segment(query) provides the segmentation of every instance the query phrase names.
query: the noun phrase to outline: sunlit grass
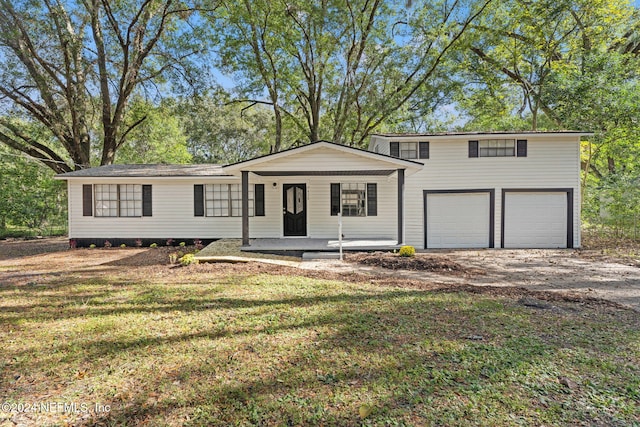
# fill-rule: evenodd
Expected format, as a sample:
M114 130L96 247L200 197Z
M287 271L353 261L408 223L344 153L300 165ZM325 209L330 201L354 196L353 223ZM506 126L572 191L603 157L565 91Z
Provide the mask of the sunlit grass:
M559 302L553 310L531 309L505 297L454 292L438 292L263 274L253 276L216 278L208 283L165 284L160 282L124 283L108 277L91 278L74 285L57 284L0 288L0 338L2 342L0 401L17 402L46 400L109 405L110 412L101 414L109 424L128 425L145 422L151 425L389 425L450 425L631 424L640 422L640 337L637 312ZM81 419L82 414L32 414L31 420L94 422L95 418ZM362 404L372 408L371 413L361 420L359 411ZM561 378L569 378L571 387L561 383ZM0 413L1 420L13 414Z

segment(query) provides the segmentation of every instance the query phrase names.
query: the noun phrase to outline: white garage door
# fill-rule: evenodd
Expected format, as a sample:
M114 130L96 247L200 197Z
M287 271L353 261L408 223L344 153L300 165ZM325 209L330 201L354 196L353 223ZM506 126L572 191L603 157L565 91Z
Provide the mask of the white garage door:
M567 194L562 192L554 193L547 192L533 193L506 192L505 196L504 219L504 248L567 248Z
M427 248L489 248L489 239L490 197L488 193L437 193L433 194L427 194L426 219Z

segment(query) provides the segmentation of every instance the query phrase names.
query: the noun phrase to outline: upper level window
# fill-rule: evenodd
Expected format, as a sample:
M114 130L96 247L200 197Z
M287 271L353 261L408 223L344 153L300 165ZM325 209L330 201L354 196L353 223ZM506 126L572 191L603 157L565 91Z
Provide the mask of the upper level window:
M515 139L491 139L489 140L479 140L479 157L511 157L515 156Z
M400 158L405 159L414 159L418 158L418 142L400 142L399 151L400 149Z
M429 141L411 142L400 142L392 141L390 144L390 155L396 157L404 159L429 159Z
M134 184L95 184L95 217L138 217L142 216L143 206L142 185Z
M472 140L468 141L468 157L472 158L483 157L527 157L527 140L501 139L488 139L486 140Z

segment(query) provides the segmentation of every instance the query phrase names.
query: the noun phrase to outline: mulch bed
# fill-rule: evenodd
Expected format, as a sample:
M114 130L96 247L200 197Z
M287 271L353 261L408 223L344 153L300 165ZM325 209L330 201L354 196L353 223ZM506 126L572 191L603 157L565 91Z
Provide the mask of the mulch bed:
M417 254L413 257L405 257L395 254L386 252L375 252L369 253L348 254L345 259L350 262L389 269L396 270L400 269L418 271L434 271L441 272L445 271L458 272L464 271L464 267L448 258L443 256L434 256L423 254Z

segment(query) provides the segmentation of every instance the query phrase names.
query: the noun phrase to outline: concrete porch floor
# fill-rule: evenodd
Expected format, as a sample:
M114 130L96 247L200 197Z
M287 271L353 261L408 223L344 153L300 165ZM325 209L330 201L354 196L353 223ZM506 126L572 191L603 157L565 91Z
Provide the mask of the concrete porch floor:
M250 246L241 246L240 249L247 252L280 251L339 251L339 243L337 239L297 238L265 238L263 239L250 239ZM363 238L361 239L343 239L342 244L344 251L368 251L379 250L386 251L399 249L401 245L395 240L380 238Z

